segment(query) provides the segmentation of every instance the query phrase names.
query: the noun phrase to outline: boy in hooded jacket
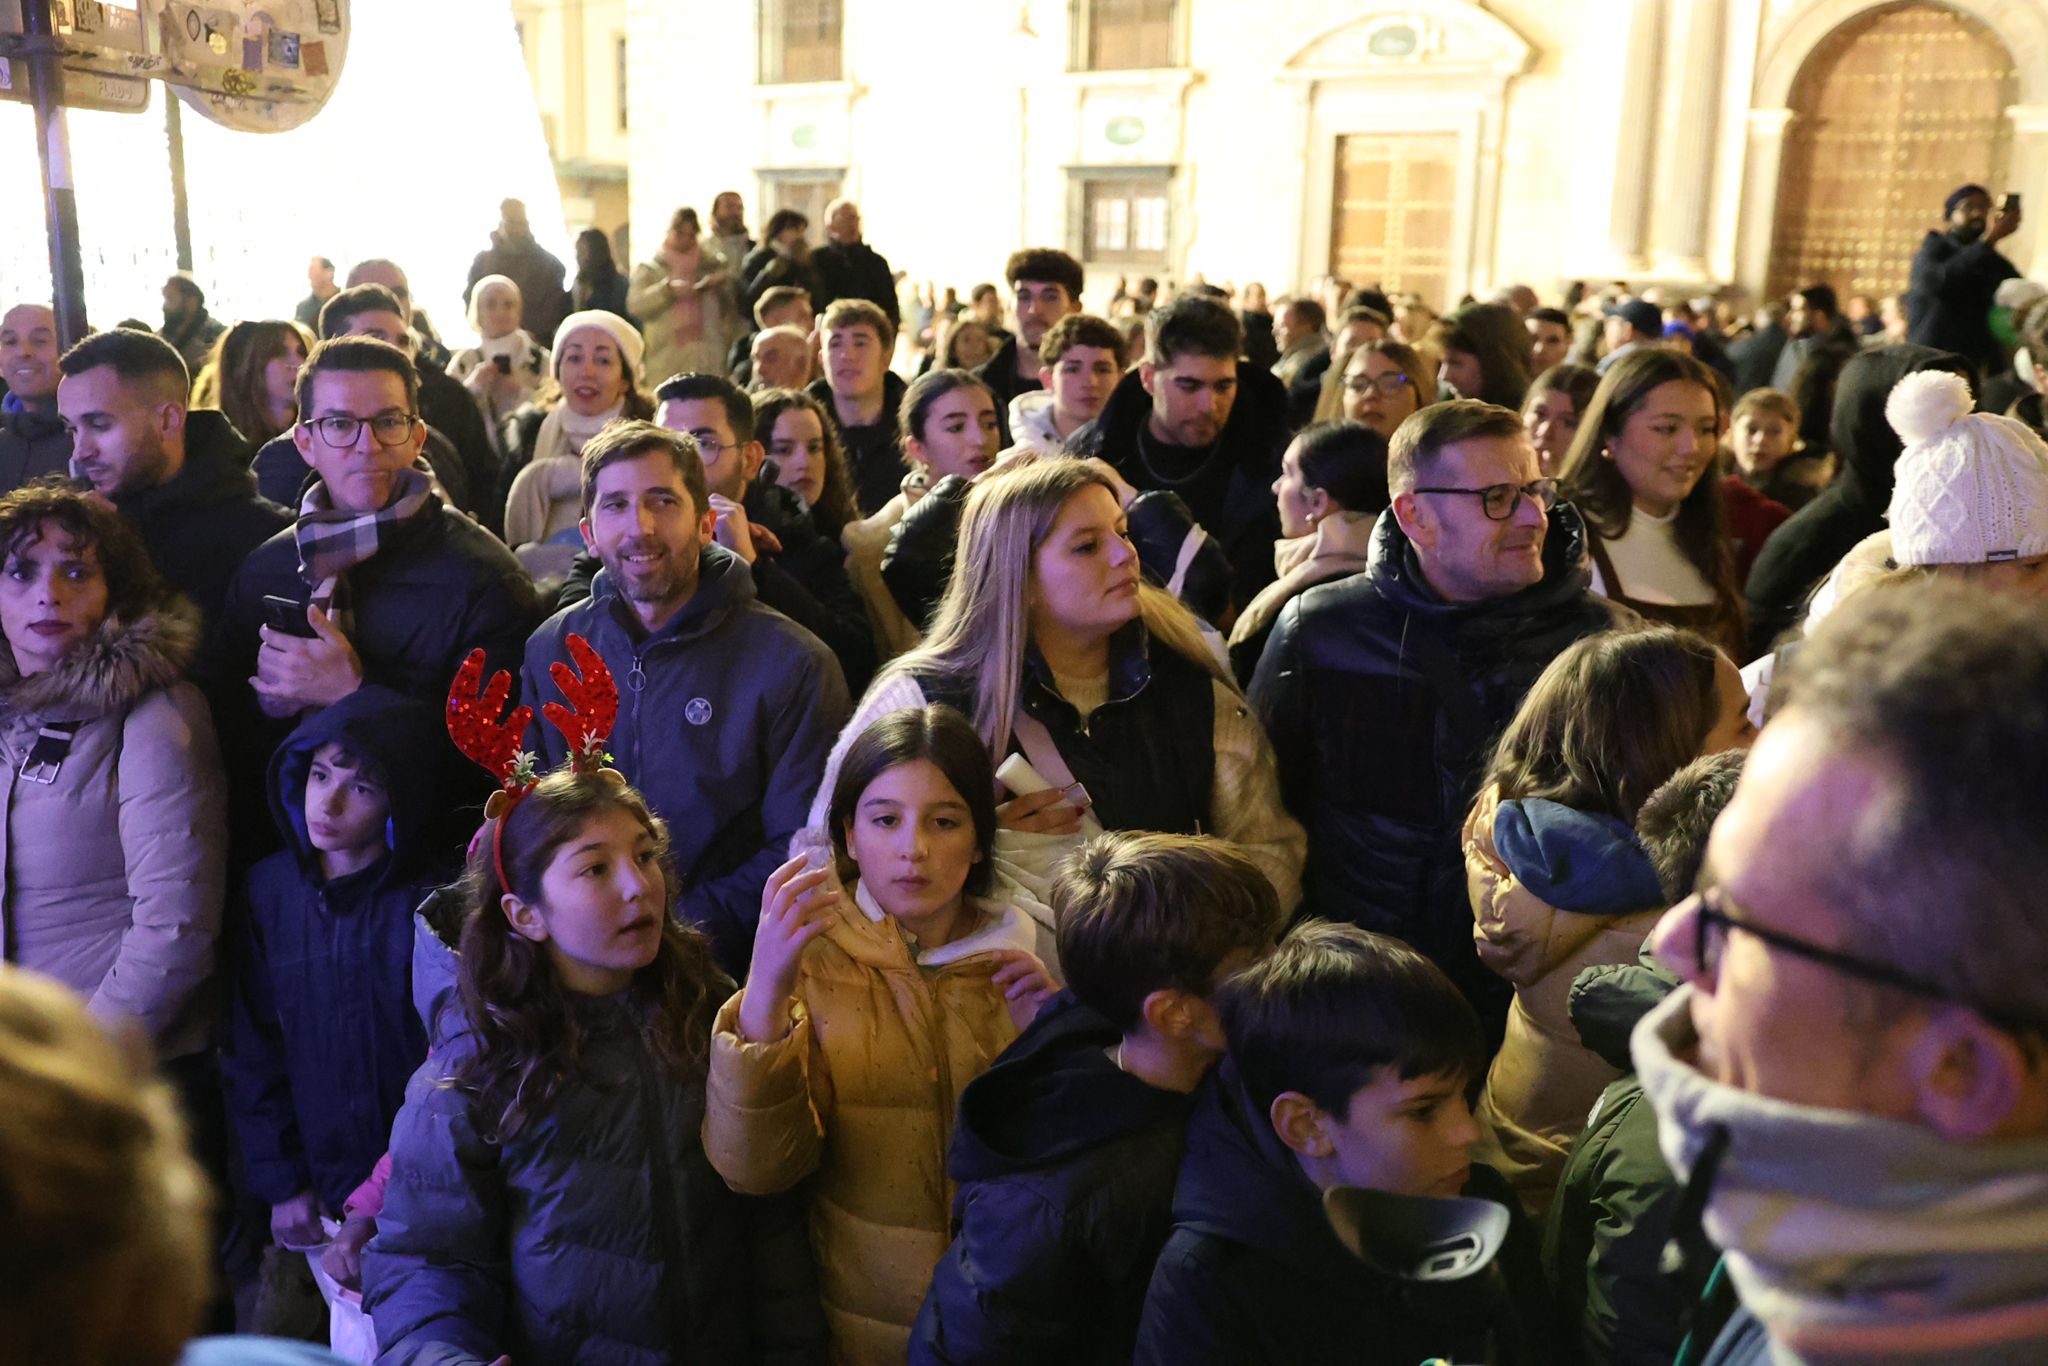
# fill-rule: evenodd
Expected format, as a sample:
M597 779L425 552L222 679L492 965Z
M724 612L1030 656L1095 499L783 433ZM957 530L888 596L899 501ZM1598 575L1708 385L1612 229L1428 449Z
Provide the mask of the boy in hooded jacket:
M1129 1363L1153 1263L1170 1230L1172 1195L1192 1093L1223 1050L1222 1028L1208 997L1222 979L1269 949L1283 917L1270 881L1234 847L1213 838L1126 832L1101 834L1081 849L1052 888L1060 955L1069 986L984 1073L963 1090L947 1167L959 1187L952 1215L953 1241L939 1264L912 1333L912 1366L1009 1363Z
M434 708L371 685L306 718L273 757L268 771L271 812L287 847L254 864L247 878L247 913L234 944L233 998L223 1062L248 1188L272 1208L271 1231L283 1246L322 1242L320 1215L340 1218L351 1193L382 1157L408 1081L427 1053L427 1038L412 1002L413 911L446 874L421 831L436 809L431 784L420 781L418 757L442 742Z

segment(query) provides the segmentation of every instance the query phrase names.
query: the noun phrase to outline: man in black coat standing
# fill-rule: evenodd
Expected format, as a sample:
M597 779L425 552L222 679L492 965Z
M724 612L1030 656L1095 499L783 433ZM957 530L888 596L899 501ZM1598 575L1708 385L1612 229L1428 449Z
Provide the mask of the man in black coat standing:
M841 198L828 206L826 231L829 242L815 251L811 259L823 286L824 296L814 301L818 312L839 298L859 298L874 303L887 317L893 327L900 328L900 307L889 261L863 241L861 213L855 201Z
M1969 183L1952 192L1943 205L1947 229L1928 232L1914 259L1906 304L1911 342L1964 356L1986 377L2007 369L2006 355L1989 328L1989 315L1998 286L2021 272L1996 249L1996 244L2016 231L2022 222L2019 208L2010 195L1994 214L1991 197L1984 187Z
M220 411L188 409L189 381L184 363L171 344L152 334L118 329L89 336L61 357L56 404L75 434L76 471L135 524L156 566L175 589L191 598L209 623L216 617L232 578L250 551L292 522L288 512L260 495L249 469L250 445Z
M520 289L523 307L522 326L534 337L549 338L569 310L569 300L564 284L566 272L563 263L534 239L524 203L510 198L501 202L501 224L491 233L491 246L473 259L464 293L465 304L479 279L496 273L511 278Z

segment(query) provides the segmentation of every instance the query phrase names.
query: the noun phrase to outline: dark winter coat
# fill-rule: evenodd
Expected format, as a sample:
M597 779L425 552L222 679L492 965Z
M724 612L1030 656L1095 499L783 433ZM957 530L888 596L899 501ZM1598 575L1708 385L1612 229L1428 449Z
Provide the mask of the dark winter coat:
M1727 355L1732 367L1734 392L1738 397L1754 389L1769 387L1781 354L1789 339L1781 323L1772 323L1739 338L1730 344Z
M1615 626L1620 610L1588 591L1584 523L1568 503L1552 510L1539 582L1509 596L1470 603L1446 602L1430 585L1391 510L1382 514L1373 532L1372 557L1365 571L1299 595L1284 608L1259 664L1249 695L1275 746L1286 805L1310 832L1304 900L1317 914L1404 938L1442 965L1499 1031L1508 1002L1507 988L1476 959L1460 834L1492 745L1541 671L1574 640Z
M261 495L249 469L250 449L245 439L219 411L200 409L187 413L184 465L176 475L158 486L113 495L113 503L137 528L158 570L173 587L196 603L208 624L217 616L231 580L251 551L293 522L292 513Z
M44 415L23 409L0 413L0 495L38 478L68 473L73 441L70 429L54 411Z
M1796 622L1813 590L1857 543L1885 526L1902 440L1885 417L1885 403L1900 378L1926 370L1950 370L1975 380L1964 357L1916 345L1902 344L1860 354L1844 367L1837 388L1831 423L1831 442L1842 466L1832 485L1778 527L1763 546L1752 566L1745 591L1751 625L1751 656L1767 653L1779 635Z
M438 367L421 366L418 402L420 414L431 430L446 438L458 461L457 482L450 483L448 469L430 453L429 460L454 503L494 532L502 530L503 502L492 495L499 483L499 461L475 398L463 384Z
M1683 1314L1702 1287L1666 1275L1660 1266L1681 1189L1659 1151L1656 1117L1632 1069L1605 1089L1562 1174L1545 1233L1543 1264L1553 1291L1554 1316L1575 1359L1598 1366L1668 1366L1681 1342ZM1573 982L1568 1009L1584 1043L1613 1067L1631 1069L1627 1038L1637 1022L1672 990L1675 981L1653 967L1629 964L1589 967ZM1688 1265L1698 1273L1713 1265L1713 1254L1696 1228L1689 1235L1698 1253Z
M862 516L872 516L898 494L907 469L902 453L899 414L908 385L891 370L884 375L884 394L880 417L870 425L849 428L839 423L828 382L822 378L812 383L805 392L822 404L831 416L854 487L855 500Z
M188 373L196 377L208 362L215 344L228 328L202 307L182 325L175 327L167 325L159 329L159 335L177 351L186 364Z
M1072 433L1066 448L1077 455L1103 457L1137 490L1167 489L1179 495L1198 523L1221 544L1235 574L1235 598L1240 607L1276 577L1271 550L1280 533L1276 499L1272 489L1289 436L1286 387L1268 371L1239 364L1237 395L1214 447L1188 474L1173 473L1194 453L1177 448L1163 448L1147 430L1153 402L1136 369L1124 375L1097 419ZM1163 473L1158 465L1171 461L1174 469Z
M628 277L614 267L606 278L593 282L587 282L580 276L570 282L570 305L573 311L602 311L611 313L625 319L637 327L638 323L628 311L626 302L629 288Z
M506 1353L520 1366L707 1366L711 1363L797 1363L815 1360L824 1334L800 1203L736 1196L709 1166L700 1140L705 1101L703 1081L682 1082L656 1058L646 1036L647 1006L626 994L575 1000L584 1078L565 1084L549 1108L506 1142L492 1142L467 1093L443 1083L475 1044L467 1033L443 1040L412 1080L391 1134L392 1177L363 1266L365 1307L374 1320L384 1366L480 1366Z
M1518 1215L1500 1265L1523 1328L1487 1306L1477 1290L1443 1316L1425 1320L1410 1306L1396 1283L1370 1270L1339 1242L1324 1212L1321 1194L1245 1095L1233 1066L1227 1060L1202 1087L1188 1128L1185 1154L1173 1201L1174 1228L1154 1270L1139 1330L1136 1366L1302 1366L1306 1363L1343 1363L1347 1366L1411 1366L1432 1358L1520 1363L1544 1360L1540 1327L1540 1275L1531 1238ZM1464 1193L1514 1207L1505 1183L1484 1166L1476 1166ZM1489 1328L1500 1334L1500 1353L1489 1357L1482 1351Z
M523 327L543 343L552 337L567 311L568 302L564 286L566 272L562 262L528 234L509 235L501 229L491 232L491 247L474 257L464 292L465 304L477 281L490 274L504 275L514 281L521 292Z
M822 297L814 296L815 309L821 314L831 302L845 297L870 301L884 312L893 327L900 326L900 306L892 273L888 260L863 241L847 243L830 242L812 252L812 263L822 286Z
M953 1241L938 1266L911 1339L912 1366L1129 1363L1152 1268L1172 1224L1172 1199L1192 1097L1151 1087L1117 1068L1107 1053L1121 1041L1121 1031L1068 994L1061 994L961 1097L947 1168L960 1187L952 1215Z
M1990 329L1989 316L1999 284L2021 274L1996 248L1996 244L1979 237L1965 242L1951 231L1928 231L1912 262L1909 289L1904 300L1909 342L1962 356L1986 376L2007 368L2006 355Z
M757 601L747 565L721 546L702 551L699 585L685 608L659 631L647 636L606 570L596 575L590 600L558 612L536 630L526 646L522 697L535 702L556 697L549 665L569 661L565 637L579 633L603 656L620 689L621 707L608 747L616 766L670 824L674 859L685 881L677 909L710 935L722 965L743 981L766 876L784 861L791 836L804 826L832 744L852 709L840 666L817 638ZM549 767L567 756L560 732L536 718L530 745Z
M234 994L222 1066L249 1191L273 1206L309 1188L335 1218L384 1152L409 1079L426 1055L427 1036L412 1003L413 911L451 869L429 858L425 830L435 799L432 768L417 759L436 745L439 710L378 688L365 688L305 720L273 758L270 769L271 811L287 847L257 863L249 874L247 911L233 942ZM305 789L313 754L331 742L372 765L390 800L389 853L358 873L326 881L306 830Z
M1015 334L1005 334L994 354L973 372L990 390L995 400L995 408L1003 446L1008 447L1014 438L1009 426L1008 413L1011 400L1019 394L1042 390L1044 386L1033 376L1021 376L1017 371L1019 340Z
M798 261L780 254L766 243L749 252L739 266L740 311L747 319L753 319L758 301L769 289L784 285L802 288L810 295L815 313L823 313L825 287L812 260Z

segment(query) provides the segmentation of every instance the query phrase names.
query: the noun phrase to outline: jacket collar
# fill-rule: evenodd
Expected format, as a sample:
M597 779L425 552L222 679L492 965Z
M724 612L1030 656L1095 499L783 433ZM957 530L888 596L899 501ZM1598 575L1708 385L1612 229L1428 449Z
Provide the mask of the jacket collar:
M1133 697L1152 680L1152 668L1149 656L1149 633L1141 617L1121 626L1110 638L1109 702L1120 702ZM1070 705L1060 694L1052 671L1033 644L1026 649L1024 669L1027 688L1035 686L1042 702Z
M187 413L185 461L176 475L159 485L112 497L115 504L132 518L144 519L174 506L210 506L252 499L256 494L256 482L249 468L251 453L248 442L221 412L197 408Z
M853 883L853 911L842 909L839 920L827 934L856 961L875 968L940 968L992 953L1011 951L1033 952L1037 936L1032 922L1013 905L977 897L966 897L965 913L977 917L977 924L966 934L939 948L913 953L906 935L889 917L862 882Z
M1412 545L1390 507L1380 515L1371 536L1371 556L1365 572L1382 595L1407 610L1444 617L1525 616L1576 598L1587 592L1592 578L1587 563L1586 534L1583 520L1571 503L1560 502L1552 508L1542 554L1543 577L1536 583L1508 596L1473 602L1447 602L1426 579Z
M123 711L148 693L178 682L199 648L200 632L197 611L182 599L176 599L131 620L109 616L100 627L65 654L51 670L25 679L19 675L11 651L0 647L0 707L17 716L44 721L86 721Z
M592 580L591 603L605 612L639 649L687 640L707 634L757 595L747 563L724 547L707 543L700 552L698 585L691 598L675 616L655 632L647 633L607 569L600 569Z

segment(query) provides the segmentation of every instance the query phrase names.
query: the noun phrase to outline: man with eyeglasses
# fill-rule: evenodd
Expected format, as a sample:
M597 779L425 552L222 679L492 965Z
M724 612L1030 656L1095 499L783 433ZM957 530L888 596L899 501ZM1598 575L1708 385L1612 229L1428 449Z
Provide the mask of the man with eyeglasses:
M218 410L189 408L190 387L185 363L171 343L152 333L117 329L86 337L57 360L56 408L73 435L72 470L113 503L136 527L160 573L199 608L205 622L216 617L232 577L250 552L292 521L288 511L260 495L248 468L249 443Z
M1584 524L1569 504L1560 504L1514 411L1461 399L1426 408L1404 421L1390 442L1388 478L1394 504L1375 524L1371 560L1364 572L1300 595L1283 610L1251 686L1251 699L1276 747L1285 802L1311 833L1303 903L1320 914L1404 939L1437 961L1481 1011L1496 1044L1505 1020L1509 991L1475 956L1460 834L1490 748L1541 671L1572 641L1615 625L1618 610L1589 592Z
M297 507L297 520L251 552L230 585L209 655L208 673L223 737L236 737L242 776L260 792L262 765L296 720L369 684L440 704L455 672L472 647L486 650L486 672L518 668L527 636L540 617L529 578L503 543L441 499L416 465L426 434L417 412L417 373L404 351L372 337L342 337L316 344L297 380L298 421L290 438L313 475ZM451 746L444 757L463 772Z
M2038 869L2048 823L2048 605L1967 585L1921 584L1874 588L1839 607L1791 660L1789 703L1766 727L1709 842L1699 894L1665 916L1650 946L1687 984L1637 1026L1631 1049L1670 1159L1745 1308L1700 1359L1712 1366L1776 1362L2037 1363L2048 1359L2048 925Z

